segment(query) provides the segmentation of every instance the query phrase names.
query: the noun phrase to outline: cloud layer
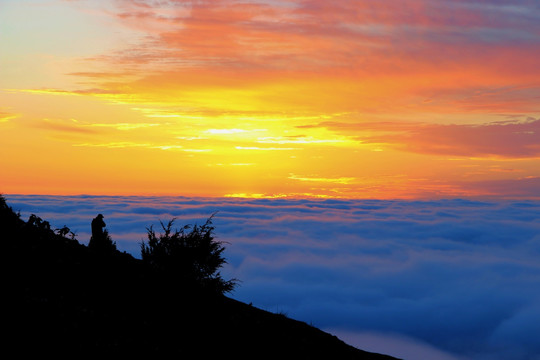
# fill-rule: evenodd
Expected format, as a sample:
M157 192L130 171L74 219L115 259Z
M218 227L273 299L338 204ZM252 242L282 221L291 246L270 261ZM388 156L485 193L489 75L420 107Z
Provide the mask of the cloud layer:
M229 262L224 272L226 276L239 278L243 281L232 297L269 310L284 312L290 316L343 335L349 342L365 347L367 341L381 346L369 349L404 357L428 353L441 359L533 359L540 356L537 334L540 330L540 264L540 201L487 201L453 200L424 201L259 199L255 200L170 197L110 197L76 196L69 197L8 195L8 203L24 217L34 213L58 227L66 225L77 232L79 241L85 243L89 237L90 220L99 212L103 213L110 233L120 249L139 256L139 243L145 238L145 227L176 216L178 225L200 223L217 210L215 222L217 238L228 243L225 255Z

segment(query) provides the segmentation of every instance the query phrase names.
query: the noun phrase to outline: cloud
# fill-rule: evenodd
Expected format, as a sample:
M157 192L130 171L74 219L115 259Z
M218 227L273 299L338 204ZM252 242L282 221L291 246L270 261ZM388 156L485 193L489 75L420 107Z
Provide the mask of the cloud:
M525 121L515 121L497 122L482 124L437 124L419 123L385 122L375 123L371 122L363 123L323 122L317 124L300 125L298 128L324 127L342 134L347 134L364 143L383 144L393 148L412 152L432 154L474 157L484 157L525 158L540 156L540 119L529 118Z
M116 132L116 141L103 143L103 138L101 143L85 143L73 144L76 146L119 147L137 147L160 148L164 149L178 147L178 144L160 144L138 143L131 141L120 141L120 136L117 132L127 132L137 130L144 130L147 128L164 125L159 123L126 122L118 123L100 123L96 122L92 123L75 119L51 119L45 118L38 121L34 121L30 126L37 128L55 132L88 135L102 134L102 136L108 133Z
M355 178L351 177L328 178L327 178L308 176L302 176L296 175L291 173L288 178L294 180L308 182L317 182L328 183L345 184L349 184L354 181L355 181Z
M89 59L102 64L107 71L73 72L79 76L88 76L92 81L103 80L97 87L111 97L118 91L129 91L146 98L148 89L161 88L183 88L192 84L215 86L224 82L241 90L272 86L277 80L290 82L298 90L284 97L300 106L302 89L326 88L317 95L329 103L329 86L338 98L351 97L356 105L348 104L347 111L371 105L374 110L399 104L406 109L418 101L415 96L437 98L438 102L420 104L423 109L438 105L453 110L457 107L495 112L535 109L538 87L536 56L538 44L538 7L530 3L508 6L498 1L464 2L413 0L396 2L366 1L335 1L331 3L319 0L281 2L271 1L169 1L165 2L116 0L114 10L107 9L117 22L144 34L124 48ZM498 89L504 94L479 99L475 96L464 102L473 92ZM117 73L140 78L119 86ZM395 104L384 100L397 91ZM329 85L323 81L329 78L340 80ZM358 104L358 99L367 97L366 105ZM342 104L331 111L344 111ZM280 95L272 94L273 105ZM108 82L106 73L112 74Z
M112 50L85 57L85 69L70 68L68 74L77 77L72 89L47 88L27 90L37 93L96 96L114 102L154 105L173 104L186 113L205 110L226 113L267 109L265 113L280 114L307 111L313 114L355 111L360 113L401 112L423 112L429 114L462 110L494 113L536 111L538 92L537 59L538 7L530 2L509 5L498 1L482 1L410 0L397 2L296 0L287 2L266 0L252 1L223 0L203 1L154 1L116 0L109 2L71 4L105 24L105 16L111 33L122 35L113 42L124 46L109 46ZM498 90L498 95L478 96L477 91L485 94Z
M540 328L538 324L540 321L540 308L536 303L519 311L511 317L502 322L493 333L490 339L490 343L496 351L508 358L518 356L527 357L529 353L540 354L540 347L534 335ZM506 347L510 344L512 352Z
M476 3L416 0L387 3L376 1L337 1L330 3L319 0L286 3L267 1L246 3L235 1L192 2L185 6L185 2L177 3L168 11L178 11L178 16L160 17L146 13L149 21L180 21L183 26L159 33L159 41L171 48L181 49L196 59L204 61L226 58L230 63L255 64L268 66L308 66L346 63L357 57L362 50L382 56L375 48L392 46L399 56L410 56L421 52L424 58L440 60L442 55L432 49L441 50L444 45L446 53L466 48L477 56L489 45L499 44L505 46L527 41L533 45L538 45L538 39L531 35L531 29L539 29L534 15L539 10L530 4L508 8L496 2ZM159 11L160 7L152 6L155 11ZM469 54L460 54L462 59ZM135 10L135 14L140 15L140 11Z
M71 133L86 134L97 134L99 131L90 127L86 124L81 123L74 119L67 120L51 119L42 119L41 121L36 123L34 126L47 130L51 131Z
M464 358L458 357L444 352L428 344L423 343L417 340L391 334L365 333L355 333L337 330L328 329L328 331L335 334L344 341L358 348L368 351L380 351L380 349L384 349L390 354L401 359L418 359L441 360L465 360Z
M292 317L341 334L352 343L364 346L366 339L378 339L369 350L419 358L426 354L432 359L530 359L540 353L534 335L540 331L538 319L540 268L540 202L528 200L477 201L461 199L422 201L366 200L241 199L237 198L42 196L6 195L8 203L25 218L32 213L50 221L54 228L66 225L77 232L79 241L86 242L90 235L90 221L98 213L103 213L110 233L120 248L138 256L140 243L145 237L145 227L175 217L178 225L201 223L217 210L214 222L218 239L227 242L225 254L229 264L223 270L224 276L240 278L243 282L233 295L238 299L272 311L282 311Z
M19 117L21 115L2 111L0 110L0 123L6 123L14 119Z
M540 193L540 177L531 176L512 179L492 180L476 181L466 183L464 182L458 185L463 189L466 189L474 191L478 194L485 196L491 196L495 197L504 194L505 197L512 198L537 199Z
M67 96L74 95L85 95L106 96L111 95L111 96L119 94L119 92L111 90L94 88L88 89L69 90L61 89L49 89L43 88L41 89L11 89L6 91L11 92L18 92L36 94L59 95ZM94 75L87 73L86 72L84 76L94 76ZM81 76L83 75L78 74L77 75Z

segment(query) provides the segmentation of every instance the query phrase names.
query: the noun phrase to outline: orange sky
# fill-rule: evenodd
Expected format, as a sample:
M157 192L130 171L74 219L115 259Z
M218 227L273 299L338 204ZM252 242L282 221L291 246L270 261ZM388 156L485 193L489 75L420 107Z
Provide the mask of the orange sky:
M0 6L0 193L46 194L164 194L206 196L397 198L429 198L475 196L539 198L540 188L540 5L530 0L509 6L497 1L403 0L326 1L320 0L273 1L37 0L4 0Z

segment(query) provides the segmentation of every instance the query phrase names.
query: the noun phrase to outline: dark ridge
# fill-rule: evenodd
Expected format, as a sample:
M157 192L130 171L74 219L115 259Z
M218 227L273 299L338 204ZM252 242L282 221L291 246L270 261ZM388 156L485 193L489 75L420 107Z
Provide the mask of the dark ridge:
M270 358L285 357L382 360L395 358L363 351L348 345L334 336L302 322L262 310L222 295L206 292L201 288L180 286L175 279L160 272L128 254L115 250L108 253L99 253L67 236L67 231L52 231L46 221L23 221L5 202L0 195L0 238L2 250L0 254L3 270L3 296L5 300L2 310L2 346L5 354L16 354L18 358L28 355L45 355L77 357L90 355L137 356L187 356L191 358L213 356L243 358Z

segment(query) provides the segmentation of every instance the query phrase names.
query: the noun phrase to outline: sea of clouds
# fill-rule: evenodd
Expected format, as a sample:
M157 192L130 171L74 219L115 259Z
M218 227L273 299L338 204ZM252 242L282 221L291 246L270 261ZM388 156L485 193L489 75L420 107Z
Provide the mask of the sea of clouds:
M540 359L540 201L477 201L457 199L429 201L242 199L229 198L56 196L5 195L9 205L25 219L35 213L56 228L66 225L77 233L77 239L86 245L90 236L90 221L99 213L104 214L108 230L119 249L140 258L140 243L145 239L146 227L152 225L159 230L159 220L167 221L175 217L178 227L188 224L201 224L214 213L215 239L226 242L225 258L229 261L222 273L225 278L237 278L242 281L231 297L270 311L282 313L330 332L351 344L370 351L380 352L407 359L455 360L460 359Z

